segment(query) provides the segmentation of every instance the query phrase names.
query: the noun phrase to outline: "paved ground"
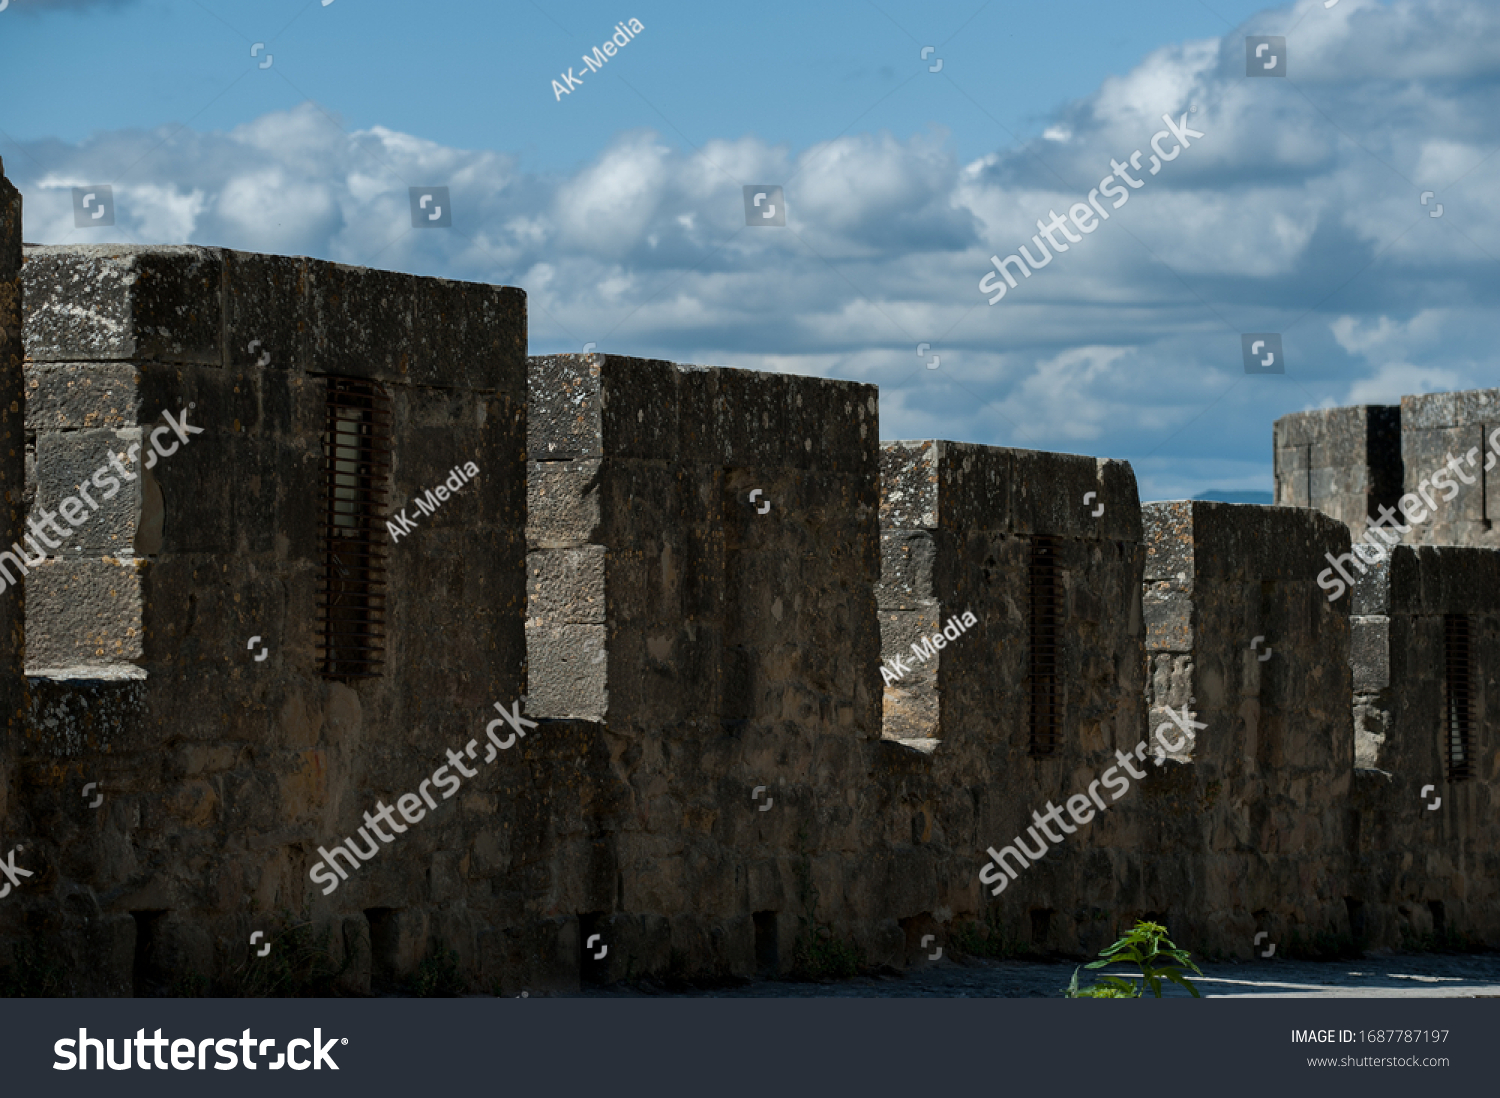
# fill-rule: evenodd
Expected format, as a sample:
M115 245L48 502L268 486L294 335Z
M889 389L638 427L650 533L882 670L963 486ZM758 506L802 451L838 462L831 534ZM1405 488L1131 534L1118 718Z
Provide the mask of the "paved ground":
M1500 954L1432 954L1398 955L1372 955L1357 961L1325 962L1281 960L1200 965L1206 975L1193 980L1204 997L1304 997L1309 998L1500 997ZM815 983L760 979L741 986L701 989L645 984L632 988L591 989L584 994L593 997L627 997L647 995L714 997L1059 997L1073 973L1076 963L967 960L960 964L946 959L906 974L881 975ZM1186 996L1185 990L1172 986L1167 995ZM1087 986L1088 971L1080 973L1080 983Z

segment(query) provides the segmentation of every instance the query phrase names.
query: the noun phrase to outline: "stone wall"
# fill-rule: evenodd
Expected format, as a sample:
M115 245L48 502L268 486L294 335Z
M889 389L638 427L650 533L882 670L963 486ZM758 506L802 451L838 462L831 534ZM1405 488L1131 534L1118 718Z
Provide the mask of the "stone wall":
M1352 936L1367 943L1398 946L1452 933L1458 940L1495 940L1500 934L1500 912L1491 886L1495 869L1484 852L1495 848L1489 805L1500 773L1500 755L1485 707L1486 665L1493 630L1494 574L1500 565L1492 519L1500 509L1500 480L1491 439L1500 423L1500 389L1404 396L1399 409L1353 408L1288 416L1277 422L1277 499L1314 506L1364 532L1358 503L1336 491L1313 492L1309 500L1294 493L1305 461L1294 444L1324 445L1331 468L1321 479L1331 485L1372 483L1378 469L1400 468L1402 499L1371 495L1367 513L1374 518L1380 506L1401 507L1400 546L1365 550L1362 561L1345 562L1354 581L1351 610L1352 707L1355 742L1349 909ZM1454 781L1447 772L1444 737L1448 731L1446 617L1466 618L1474 673L1468 775ZM1401 458L1393 461L1388 429L1376 435L1369 424L1399 424ZM1360 448L1361 418L1367 443Z
M882 574L879 592L884 684L884 734L906 766L901 792L914 809L913 833L948 853L938 894L951 922L980 921L984 933L1040 950L1097 951L1116 927L1116 903L1138 904L1139 857L1100 855L1119 836L1121 809L1080 808L1079 816L1100 816L1069 839L1059 824L1047 824L1042 838L1027 833L1034 812L1062 805L1142 739L1141 527L1134 474L1125 462L941 441L891 442L882 446ZM1017 876L1004 886L975 878L994 847ZM1004 853L1018 834L1037 858Z
M1500 426L1500 389L1403 396L1401 440L1406 492L1427 497L1436 504L1425 521L1413 525L1402 541L1411 545L1450 545L1500 548L1500 532L1494 529L1494 520L1500 517L1500 471L1491 467L1494 461L1490 437Z
M1477 548L1397 546L1372 583L1361 584L1355 609L1370 621L1371 641L1355 658L1356 691L1367 690L1382 719L1362 735L1355 779L1352 895L1366 939L1400 946L1447 933L1494 942L1500 935L1500 814L1495 792L1500 773L1500 698L1491 669L1500 661L1500 553Z
M0 487L5 497L0 509L0 547L8 546L20 538L25 469L22 416L22 287L20 274L22 259L22 197L4 176L0 162ZM15 809L15 762L26 704L23 670L25 595L23 580L13 568L0 591L0 730L0 859L8 855L10 837L16 833L10 825Z
M1364 532L1366 517L1376 517L1380 505L1395 505L1403 489L1402 409L1394 406L1363 405L1291 414L1278 419L1273 426L1274 504L1314 508L1349 525L1358 535Z
M1139 504L1125 463L940 441L880 444L874 386L601 355L527 357L521 291L195 247L88 246L28 249L20 269L25 363L14 342L19 198L0 189L0 366L17 399L0 407L11 541L23 512L68 534L25 555L27 588L0 592L0 661L9 660L8 732L0 744L0 854L21 843L30 877L0 903L0 971L36 947L57 955L61 994L153 994L245 973L253 933L305 919L326 941L351 993L390 985L450 948L466 987L508 995L639 976L722 978L807 967L848 952L870 966L923 964L933 945L1094 952L1137 916L1159 916L1195 951L1248 956L1261 929L1279 943L1362 932L1377 946L1444 926L1497 941L1489 817L1497 763L1483 675L1500 615L1500 575L1487 550L1402 550L1333 604L1314 579L1350 542L1344 525L1315 511L1202 503ZM345 589L325 537L362 498L386 524L385 632L379 673L361 679L326 667L321 589ZM1303 448L1304 494L1356 522L1393 492L1383 410L1280 421L1277 481ZM389 470L331 475L329 392L365 380L388 395ZM1439 777L1446 666L1444 615L1467 614L1474 675L1469 778ZM134 471L108 498L68 508L112 457ZM183 412L199 432L145 469L130 448L175 437ZM1411 809L1411 785L1441 786L1442 812ZM1372 715L1357 736L1349 715L1356 683ZM343 840L373 853L326 864ZM1333 475L1341 454L1355 454L1362 472Z
M586 931L614 944L586 979L640 975L740 975L792 966L799 941L829 926L881 959L896 959L902 946L880 915L890 902L888 869L866 852L880 842L871 831L869 757L880 731L874 586L877 576L878 410L873 386L600 355L563 355L531 359L528 642L530 687L528 709L584 738L599 761L597 783L577 822L594 844L568 899Z
M34 514L88 485L89 472L140 441L170 411L203 428L96 512L28 577L32 704L18 759L21 799L6 823L38 873L0 909L0 932L38 934L65 954L70 994L121 994L229 972L246 962L251 934L287 912L331 931L333 953L369 942L350 986L407 971L441 939L478 979L494 979L523 950L491 933L496 907L539 903L532 890L511 898L491 879L516 834L526 831L525 851L546 856L548 829L532 826L531 786L508 755L326 896L308 876L326 848L358 832L362 814L411 790L485 727L493 702L509 705L523 693L525 313L520 291L354 269L327 263L191 247L91 246L29 249L24 267L27 434L35 449ZM380 507L411 514L418 527L388 545L385 662L377 677L351 681L322 675L319 588L332 572L321 541L329 515L325 444L329 374L375 380L390 394L393 462ZM470 460L480 472L425 518L412 501Z
M1128 837L1131 848L1174 851L1151 867L1181 934L1247 956L1257 933L1265 930L1273 942L1310 944L1318 935L1348 933L1346 820L1353 752L1350 694L1348 599L1331 602L1313 580L1326 554L1348 551L1348 529L1314 510L1202 502L1146 503L1142 515L1147 544L1144 605L1149 666L1146 688L1152 751L1168 760L1146 787L1156 817ZM1185 730L1167 711L1189 714L1196 725Z

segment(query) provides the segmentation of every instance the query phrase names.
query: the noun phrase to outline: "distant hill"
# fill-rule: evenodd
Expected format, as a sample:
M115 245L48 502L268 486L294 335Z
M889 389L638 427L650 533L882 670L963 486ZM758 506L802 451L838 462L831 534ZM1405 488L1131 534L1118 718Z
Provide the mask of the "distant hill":
M1268 491L1250 490L1211 490L1193 498L1197 500L1224 502L1243 504L1254 504L1271 505L1273 501L1273 493Z

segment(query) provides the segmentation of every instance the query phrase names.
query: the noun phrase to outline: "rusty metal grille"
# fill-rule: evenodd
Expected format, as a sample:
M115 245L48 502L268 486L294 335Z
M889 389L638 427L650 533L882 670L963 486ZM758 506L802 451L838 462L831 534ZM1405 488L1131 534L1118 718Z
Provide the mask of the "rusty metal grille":
M318 591L322 637L320 649L321 671L324 678L347 680L377 677L383 665L386 618L385 510L387 485L391 463L392 417L391 401L380 385L360 379L328 378L324 444L324 506L320 533L326 563Z
M1058 557L1058 539L1038 535L1031 542L1028 578L1029 627L1029 659L1027 685L1029 720L1029 754L1035 757L1055 755L1060 737L1062 709L1062 688L1058 675L1058 661L1062 624L1062 588Z
M1445 615L1446 697L1446 747L1447 775L1450 782L1462 781L1471 777L1470 733L1472 710L1469 621L1466 615Z

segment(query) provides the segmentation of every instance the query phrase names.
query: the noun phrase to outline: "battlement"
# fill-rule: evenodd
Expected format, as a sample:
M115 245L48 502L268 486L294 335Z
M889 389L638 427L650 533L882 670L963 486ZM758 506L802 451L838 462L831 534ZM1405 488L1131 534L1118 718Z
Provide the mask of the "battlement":
M0 189L0 365L16 399L1 457L11 542L44 528L0 602L0 645L17 715L0 741L0 824L39 872L0 906L0 968L28 940L56 954L70 994L149 994L241 965L249 933L278 911L302 912L350 962L343 990L390 986L439 949L452 949L471 988L508 994L639 976L725 977L791 971L823 934L874 965L923 964L930 935L955 947L998 933L1046 951L1094 952L1137 914L1166 918L1192 948L1248 957L1255 932L1360 934L1388 946L1437 917L1499 944L1488 806L1500 763L1482 668L1500 620L1494 550L1396 547L1342 600L1317 580L1380 506L1398 505L1414 469L1488 430L1488 399L1291 415L1276 423L1277 500L1315 507L1140 502L1127 462L933 440L881 443L874 385L598 354L527 357L524 292L211 248L78 246L19 250L19 195ZM1452 804L1439 818L1410 803L1411 786L1438 783ZM1475 515L1431 527L1480 538L1488 504Z

